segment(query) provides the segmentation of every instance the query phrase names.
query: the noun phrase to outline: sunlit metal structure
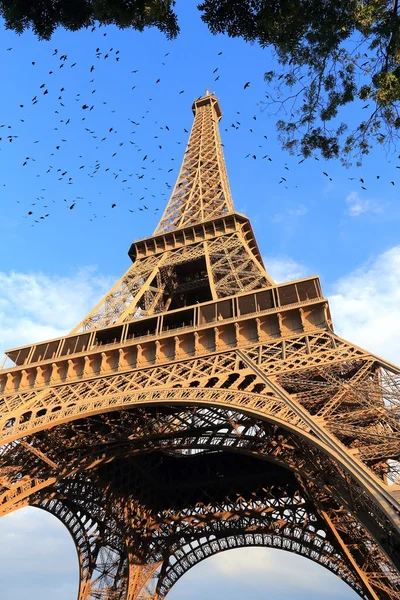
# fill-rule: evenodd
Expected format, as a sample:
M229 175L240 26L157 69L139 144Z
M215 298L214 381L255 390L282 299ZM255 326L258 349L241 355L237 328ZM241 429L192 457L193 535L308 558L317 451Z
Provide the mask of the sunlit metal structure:
M221 112L216 96L210 92L193 103L194 122L178 179L158 227L151 237L134 242L129 251L133 264L112 289L69 336L7 351L14 366L0 371L0 515L32 504L58 517L70 531L78 551L80 570L79 600L162 600L180 577L203 559L231 548L259 546L283 549L307 557L338 575L364 599L400 600L400 521L399 517L400 369L335 335L318 276L276 285L266 271L248 218L234 211L218 129Z

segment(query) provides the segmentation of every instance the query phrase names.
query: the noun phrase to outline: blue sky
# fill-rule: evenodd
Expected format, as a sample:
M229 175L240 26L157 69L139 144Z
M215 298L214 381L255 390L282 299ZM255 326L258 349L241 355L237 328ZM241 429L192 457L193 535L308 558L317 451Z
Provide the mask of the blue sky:
M191 102L209 86L218 95L224 115L221 128L235 208L249 214L263 254L291 255L328 281L397 243L400 213L398 197L400 159L379 149L368 157L361 169L344 170L338 163L310 160L299 165L299 157L290 157L281 150L275 131L275 118L259 108L268 90L262 74L274 64L270 51L222 35L212 36L200 20L194 2L177 2L182 32L176 41L167 41L156 29L143 34L111 28L71 33L57 31L50 42L40 42L30 33L19 36L3 30L0 51L4 91L0 99L0 142L1 174L0 197L2 216L0 248L4 269L37 269L38 261L45 273L73 273L82 265L97 264L105 274L117 275L129 265L126 253L132 239L148 235L157 225L156 207L162 209L178 172L192 118ZM141 198L149 210L138 213ZM51 215L38 224L33 222L46 214ZM19 136L10 144L8 135ZM356 205L356 217L348 213ZM242 88L246 81L252 82L246 90ZM100 49L101 57L96 59L96 48ZM363 191L359 178L366 180ZM239 130L230 126L239 121ZM261 158L268 154L273 162ZM282 175L288 180L279 185ZM325 170L333 181L322 174ZM67 61L59 61L66 53Z
M72 33L57 31L50 42L39 42L30 32L18 36L2 28L0 45L3 91L0 97L0 222L0 349L58 335L71 329L130 264L127 252L132 240L152 234L177 176L192 122L191 102L209 88L218 95L224 115L220 125L231 188L236 209L251 219L267 268L278 281L319 273L330 302L338 333L396 362L400 354L400 318L399 165L398 153L375 149L360 168L345 169L338 163L311 159L302 163L281 150L275 130L275 117L262 110L261 102L268 91L262 74L275 66L271 52L221 35L213 37L199 18L195 2L177 1L181 33L176 41L168 41L156 29L141 33L110 28ZM177 585L170 598L223 598L223 589L232 600L244 596L250 585L253 598L320 598L325 585L324 598L354 598L354 593L326 571L288 554L259 551L237 552L203 563ZM31 600L73 597L75 581L74 552L66 532L31 508L0 521L0 535L7 538L7 557L14 556L19 565L0 560L0 584L5 600L24 598L29 585ZM39 550L35 578L30 571L32 546ZM281 577L280 564L292 569L293 577ZM351 122L359 116L359 106L347 111ZM62 573L57 571L55 555L62 558Z

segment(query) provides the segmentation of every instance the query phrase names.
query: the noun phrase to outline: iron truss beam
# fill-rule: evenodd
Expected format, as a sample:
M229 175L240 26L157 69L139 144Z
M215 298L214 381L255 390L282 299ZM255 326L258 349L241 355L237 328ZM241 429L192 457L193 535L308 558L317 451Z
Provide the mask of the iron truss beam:
M153 236L133 243L129 252L133 265L69 336L8 351L15 366L0 372L0 517L29 504L47 511L62 521L72 535L78 553L80 582L78 600L164 600L173 585L191 568L209 556L232 548L258 546L284 549L309 558L339 576L362 598L373 600L400 600L400 471L400 369L337 336L333 331L329 307L316 276L277 286L266 272L249 220L234 211L218 129L221 112L216 96L208 93L193 104L195 118L184 160L172 197Z

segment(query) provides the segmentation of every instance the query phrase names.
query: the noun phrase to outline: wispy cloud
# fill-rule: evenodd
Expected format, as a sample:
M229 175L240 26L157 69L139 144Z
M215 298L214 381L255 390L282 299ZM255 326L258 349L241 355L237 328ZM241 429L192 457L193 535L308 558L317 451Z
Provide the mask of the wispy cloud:
M259 548L247 548L223 552L212 557L189 572L172 590L170 596L171 600L201 600L205 598L212 600L228 597L232 600L240 600L244 598L264 598L266 585L268 589L268 597L283 600L318 600L322 597L328 600L356 600L357 596L347 585L330 572L303 557L279 550Z
M276 283L281 283L306 276L308 268L289 257L281 256L264 256L263 260L267 271Z
M279 223L287 219L293 220L300 217L305 216L309 211L308 206L307 208L304 204L300 204L281 212L276 213L272 216L271 221L275 223Z
M383 206L375 200L371 199L361 198L358 191L351 191L346 198L346 205L347 203L346 214L352 217L357 217L363 214L368 213L379 213L383 211Z
M332 287L332 293L329 298L334 324L338 334L375 353L394 362L400 363L400 246L396 246L378 256L357 270L339 279Z
M373 258L361 267L333 282L330 287L329 299L335 331L341 336L356 344L393 362L400 363L400 244ZM289 257L263 256L266 270L277 283L293 280L312 274L310 269Z
M81 269L76 275L69 277L50 276L43 273L0 273L0 352L4 352L7 348L54 337L66 333L76 325L111 286L114 281L100 275L92 268Z
M57 600L71 600L76 597L78 585L78 563L75 546L69 533L62 523L54 517L37 508L25 508L2 518L0 522L0 534L2 542L0 546L0 577L3 600L24 600L28 598L32 600L42 600L48 598L57 598Z

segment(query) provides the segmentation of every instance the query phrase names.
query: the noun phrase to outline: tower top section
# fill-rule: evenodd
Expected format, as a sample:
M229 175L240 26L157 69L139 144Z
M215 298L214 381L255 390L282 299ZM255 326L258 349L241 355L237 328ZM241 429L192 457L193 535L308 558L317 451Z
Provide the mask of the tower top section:
M218 100L213 92L210 92L207 88L205 95L195 100L192 105L192 110L194 115L196 116L196 111L201 107L209 103L213 108L218 121L222 118L222 112Z
M154 234L160 234L213 219L234 211L228 180L219 131L218 124L223 115L217 99L215 95L207 90L205 95L194 101L192 108L195 117L180 171L169 201Z

